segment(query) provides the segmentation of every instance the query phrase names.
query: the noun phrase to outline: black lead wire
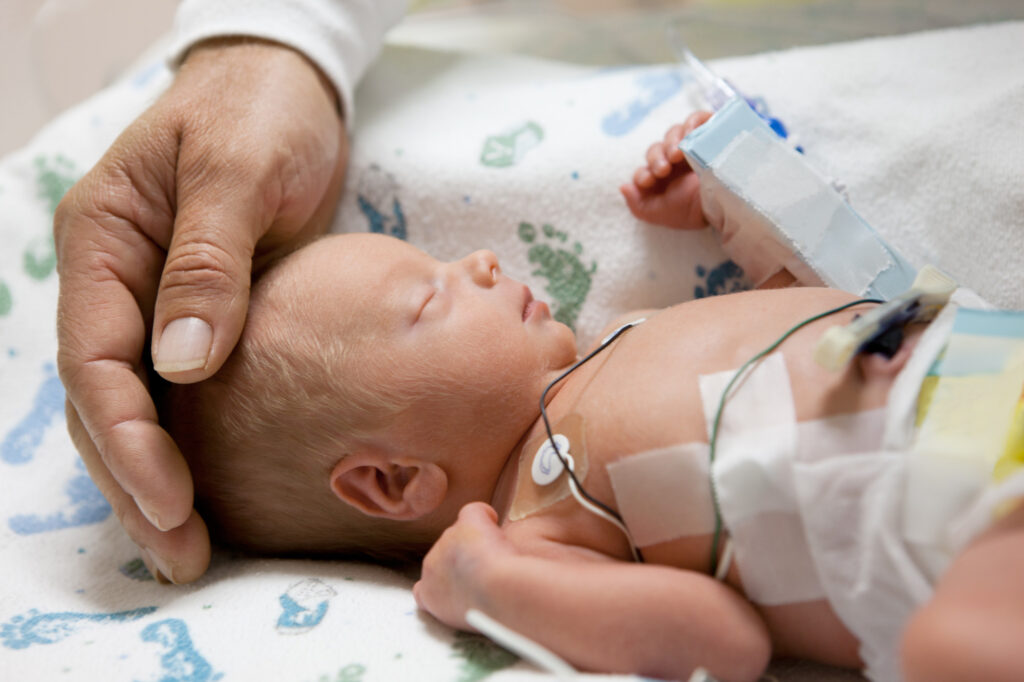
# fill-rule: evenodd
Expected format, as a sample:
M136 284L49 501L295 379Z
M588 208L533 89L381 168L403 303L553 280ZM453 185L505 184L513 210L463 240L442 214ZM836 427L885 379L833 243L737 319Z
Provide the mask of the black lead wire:
M596 348L565 371L552 381L548 385L542 392L540 399L540 409L542 418L549 442L564 469L569 475L581 495L590 502L600 508L625 526L621 516L614 510L588 493L582 485L560 450L554 436L546 410L546 398L549 391L557 384L610 345L621 335L640 322L636 321L623 325L609 336ZM633 547L640 562L644 561L639 548Z

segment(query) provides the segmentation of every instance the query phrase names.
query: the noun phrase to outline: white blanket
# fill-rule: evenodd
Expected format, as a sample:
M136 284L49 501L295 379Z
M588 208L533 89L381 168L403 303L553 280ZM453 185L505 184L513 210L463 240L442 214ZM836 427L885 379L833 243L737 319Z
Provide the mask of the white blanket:
M0 677L7 679L120 679L473 680L514 660L479 637L457 634L417 613L409 588L414 576L358 563L242 559L218 553L207 576L191 587L159 587L148 577L134 549L80 465L63 426L63 393L54 369L56 281L50 223L58 197L102 154L115 135L166 87L171 75L153 62L54 121L23 150L0 161L0 513L0 562L6 588L0 593ZM617 193L652 142L699 104L675 66L602 70L515 58L476 57L391 49L363 85L352 165L336 228L396 233L446 259L482 247L496 250L507 273L523 279L587 340L611 317L632 308L656 306L742 287L742 278L706 233L675 233L633 221ZM1024 139L1017 119L1024 103L1024 23L1010 23L726 60L712 65L748 94L759 98L798 135L810 161L847 185L852 203L879 232L918 265L934 261L996 304L1024 309ZM522 661L491 679L534 678Z

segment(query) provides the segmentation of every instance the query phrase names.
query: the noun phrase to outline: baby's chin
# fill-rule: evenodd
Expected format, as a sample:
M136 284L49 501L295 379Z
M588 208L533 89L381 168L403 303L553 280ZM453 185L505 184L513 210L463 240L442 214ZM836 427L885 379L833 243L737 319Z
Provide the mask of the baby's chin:
M579 353L576 336L571 329L566 325L560 322L553 322L559 327L558 352L553 354L551 369L562 369L568 367L578 359Z

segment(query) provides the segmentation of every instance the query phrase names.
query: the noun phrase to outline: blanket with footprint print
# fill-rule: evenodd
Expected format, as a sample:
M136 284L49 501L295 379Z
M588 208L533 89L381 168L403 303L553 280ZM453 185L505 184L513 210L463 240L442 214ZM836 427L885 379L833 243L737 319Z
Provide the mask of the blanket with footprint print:
M414 575L361 563L247 559L217 554L207 576L193 587L167 588L155 585L77 458L63 425L63 390L56 376L54 317L57 289L50 221L62 194L95 162L121 129L164 89L172 76L154 60L55 120L26 147L0 161L0 485L0 557L6 588L0 595L0 668L5 679L204 680L266 678L323 681L533 679L529 666L478 636L458 634L418 614L410 590ZM601 69L515 57L477 56L388 48L361 86L348 184L333 228L337 231L374 231L397 235L447 260L481 247L496 250L509 274L522 280L588 343L608 319L627 311L742 289L746 282L707 232L677 233L640 223L630 216L616 190L640 162L648 145L702 104L686 73L673 65ZM936 262L994 304L1024 309L1023 142L1016 119L1024 93L1024 24L1009 23L716 61L713 67L796 133L810 163L844 183L853 206L916 265Z

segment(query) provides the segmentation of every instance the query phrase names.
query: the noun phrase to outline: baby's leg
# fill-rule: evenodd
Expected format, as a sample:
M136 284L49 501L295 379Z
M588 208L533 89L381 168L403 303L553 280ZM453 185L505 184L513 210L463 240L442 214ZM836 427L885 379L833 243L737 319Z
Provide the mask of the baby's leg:
M961 553L938 583L933 598L914 615L903 636L902 657L905 677L908 682L953 680L1024 681L1024 504L1018 504L1017 508L974 541Z

